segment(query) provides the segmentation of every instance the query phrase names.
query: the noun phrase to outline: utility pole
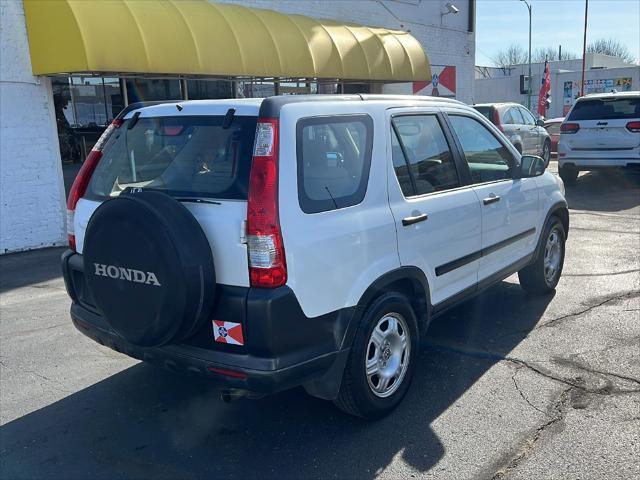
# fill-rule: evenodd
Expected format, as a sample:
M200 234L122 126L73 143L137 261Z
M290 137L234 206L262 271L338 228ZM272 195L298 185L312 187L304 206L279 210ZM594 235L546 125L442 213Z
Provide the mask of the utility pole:
M584 96L585 74L585 62L586 52L587 30L588 6L588 0L585 0L584 28L583 48L582 67L582 75L580 91L580 97Z
M531 56L532 22L532 8L530 4L525 0L521 0L526 6L528 10L529 16L529 38L528 61L528 84L527 103L527 107L530 111L531 107Z

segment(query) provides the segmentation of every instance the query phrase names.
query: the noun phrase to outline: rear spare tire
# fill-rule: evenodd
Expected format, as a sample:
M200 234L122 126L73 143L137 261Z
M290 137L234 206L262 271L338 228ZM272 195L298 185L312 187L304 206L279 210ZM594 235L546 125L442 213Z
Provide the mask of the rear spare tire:
M215 274L211 248L198 222L182 204L164 193L151 191L125 193L100 205L91 217L86 230L83 253L86 280L96 306L114 331L130 343L142 346L155 346L181 340L192 334L208 319L213 306L215 291Z

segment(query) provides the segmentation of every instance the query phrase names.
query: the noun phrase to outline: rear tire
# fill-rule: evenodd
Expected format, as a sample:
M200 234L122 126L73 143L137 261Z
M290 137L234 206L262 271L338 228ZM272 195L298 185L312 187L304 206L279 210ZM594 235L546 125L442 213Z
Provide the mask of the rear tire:
M567 184L572 185L576 183L579 172L575 167L565 167L559 166L559 175L563 182Z
M546 169L549 165L551 154L551 144L550 140L546 139L544 143L542 153L542 157L544 161L545 167Z
M368 419L378 418L392 411L404 397L411 383L417 361L419 350L417 318L408 300L401 293L389 292L380 296L367 308L357 332L345 369L338 396L334 403L339 409L349 414Z
M534 262L518 272L519 279L521 287L527 292L540 295L549 293L554 290L558 283L562 272L565 254L565 245L566 235L563 224L557 217L552 216L546 225L541 238L541 244L536 258Z

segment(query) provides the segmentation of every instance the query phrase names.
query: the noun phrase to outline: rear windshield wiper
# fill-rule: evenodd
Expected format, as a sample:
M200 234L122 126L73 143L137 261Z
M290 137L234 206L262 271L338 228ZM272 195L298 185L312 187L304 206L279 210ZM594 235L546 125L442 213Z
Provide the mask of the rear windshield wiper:
M201 203L210 204L221 205L221 203L216 201L208 200L200 198L177 197L176 197L175 200L180 201L178 202L197 203Z

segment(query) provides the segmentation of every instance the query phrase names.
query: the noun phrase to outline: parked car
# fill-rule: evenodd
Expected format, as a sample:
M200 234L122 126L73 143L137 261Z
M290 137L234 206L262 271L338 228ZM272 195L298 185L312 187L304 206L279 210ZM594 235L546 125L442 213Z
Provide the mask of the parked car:
M580 171L586 171L617 168L640 168L640 92L621 92L619 93L592 94L579 98L575 103L562 124L558 150L559 174L566 183L574 183Z
M552 154L557 154L557 147L560 136L560 127L565 117L557 117L559 118L547 119L544 122L544 127L547 131L550 136L551 144L551 148L550 150Z
M538 155L543 158L547 167L549 162L551 149L551 139L544 127L544 121L535 119L532 113L526 108L516 103L487 103L472 106L493 123L511 142L521 154Z
M372 419L393 409L405 395L418 364L419 337L437 315L517 271L523 289L540 294L554 290L562 272L569 217L561 180L546 171L541 157L521 156L496 127L473 109L457 101L424 97L372 95L293 95L266 98L176 102L131 108L118 117L86 160L74 184L68 202L70 249L62 256L63 277L72 300L71 317L79 331L113 350L175 371L200 375L219 381L227 391L266 394L301 385L312 395L333 401L345 412Z

